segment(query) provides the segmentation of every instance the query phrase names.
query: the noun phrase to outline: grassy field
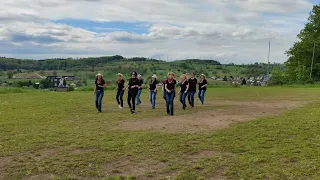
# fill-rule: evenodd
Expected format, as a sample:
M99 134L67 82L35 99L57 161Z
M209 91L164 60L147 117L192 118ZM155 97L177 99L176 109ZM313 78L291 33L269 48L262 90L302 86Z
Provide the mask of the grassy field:
M211 88L206 92L206 105L200 106L198 99L195 108L183 111L177 99L175 105L176 115L172 117L166 116L162 94L158 93L157 106L153 111L148 101L147 90L143 94L143 105L137 108L137 114L130 115L128 108L118 109L114 97L115 91L107 91L103 100L103 113L98 114L94 108L93 93L84 91L66 92L43 92L31 90L12 90L0 89L0 179L179 179L183 180L204 179L315 179L320 177L320 148L319 125L320 108L319 98L320 88L258 87L248 87L244 88Z

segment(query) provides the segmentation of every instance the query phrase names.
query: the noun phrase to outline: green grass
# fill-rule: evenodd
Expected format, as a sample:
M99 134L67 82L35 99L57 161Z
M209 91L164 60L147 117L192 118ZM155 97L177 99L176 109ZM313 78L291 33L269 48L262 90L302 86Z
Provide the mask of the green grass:
M120 110L116 108L115 91L107 91L104 98L103 105L104 113L98 115L93 105L93 92L80 91L70 92L44 92L24 90L24 93L0 93L0 179L16 179L29 178L34 179L38 176L44 179L54 178L59 179L132 179L165 177L169 176L176 179L206 179L217 174L225 178L234 179L313 179L320 177L319 168L320 138L318 134L320 128L319 119L320 114L319 103L315 102L304 107L290 111L283 115L270 117L248 122L235 124L228 128L213 132L189 134L142 131L117 131L112 128L124 120L133 120L165 116L163 99L158 95L158 108L152 112L149 107L138 108L136 116L129 114L127 109ZM207 101L222 100L245 101L296 100L318 100L320 89L314 88L302 88L270 87L264 88L248 87L246 88L211 88L207 93ZM220 156L210 156L194 159L195 155L204 151L222 152ZM140 176L132 169L136 166L152 167ZM185 113L193 113L218 107L207 105L205 109L198 107ZM180 104L176 101L176 116L184 113L180 108ZM147 92L144 92L143 101L147 103ZM158 167L159 163L165 166ZM107 172L114 173L109 176Z

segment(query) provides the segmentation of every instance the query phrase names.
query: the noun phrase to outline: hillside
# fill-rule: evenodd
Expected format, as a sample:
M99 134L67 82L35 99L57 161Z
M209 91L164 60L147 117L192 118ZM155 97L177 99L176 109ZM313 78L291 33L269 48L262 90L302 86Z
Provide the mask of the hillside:
M97 72L103 73L106 80L114 80L117 73L120 72L127 77L131 71L136 71L141 74L147 79L153 74L157 74L158 77L162 79L169 71L173 71L179 75L183 73L194 72L198 75L203 73L210 77L214 76L217 77L231 76L236 77L247 77L258 76L262 74L266 74L268 69L266 64L259 64L257 63L249 65L221 64L215 60L206 60L194 59L180 60L168 62L140 57L132 58L127 58L117 55L115 56L110 56L90 58L74 59L57 59L35 60L27 60L8 58L0 58L0 76L2 80L8 79L8 74L13 73L12 77L20 77L19 74L24 73L37 73L42 76L55 75L73 75L79 77L84 80L90 80L94 79ZM274 67L283 66L278 64L273 64L269 66L269 72Z

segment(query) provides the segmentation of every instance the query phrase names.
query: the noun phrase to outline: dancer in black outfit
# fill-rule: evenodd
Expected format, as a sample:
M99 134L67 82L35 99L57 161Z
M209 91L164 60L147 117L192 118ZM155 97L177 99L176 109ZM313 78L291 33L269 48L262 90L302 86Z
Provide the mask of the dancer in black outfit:
M123 98L125 86L124 83L125 85L125 80L123 80L123 75L120 73L118 73L117 76L118 76L117 83L118 85L116 89L117 91L116 99L120 109L123 108Z
M175 73L172 72L168 73L168 80L166 80L165 89L167 93L166 94L166 98L167 114L168 114L172 116L174 115L174 100L176 93L176 85L177 83L175 79L174 78L174 74Z
M139 85L139 81L137 77L137 73L136 72L132 72L131 75L131 77L127 86L125 89L129 89L128 92L128 96L127 101L130 108L131 113L134 114L135 114L135 107L136 103L135 102L136 96L138 92Z
M191 78L189 78L188 82L189 86L188 91L188 101L191 107L194 107L194 97L197 89L197 85L198 83L196 77L195 79L195 74L192 72L191 74L190 72Z
M180 95L180 98L179 99L181 103L184 110L185 110L187 106L186 105L186 98L188 94L188 90L189 86L188 82L187 77L184 73L182 76L181 74L181 79L180 90L178 94Z

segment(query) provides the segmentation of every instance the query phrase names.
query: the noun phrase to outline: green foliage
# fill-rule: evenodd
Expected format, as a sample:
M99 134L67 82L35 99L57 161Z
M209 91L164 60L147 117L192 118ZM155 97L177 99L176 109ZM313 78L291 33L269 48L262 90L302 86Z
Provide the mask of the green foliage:
M15 93L21 93L26 92L20 88L4 87L6 88L0 88L0 94L4 94Z
M74 91L74 87L72 86L68 86L67 92L68 91Z
M278 68L276 68L272 70L272 78L270 82L269 81L269 85L281 85L286 84L286 79L287 81L286 77L285 72L284 72L280 69Z
M14 82L13 82L12 86L15 87L25 87L23 86L28 87L32 85L32 82L28 81L16 81Z
M305 24L305 27L300 32L297 36L299 40L293 44L293 45L286 53L289 57L286 63L287 67L287 71L289 71L289 74L292 75L292 71L298 73L299 69L303 71L297 75L295 81L299 83L305 82L308 78L306 76L307 70L311 69L312 58L313 54L313 49L314 43L316 44L314 60L315 67L312 72L312 77L318 81L320 78L320 69L318 64L320 63L320 30L319 32L320 26L320 5L314 5L312 10L310 13L308 20L309 22Z
M7 75L8 79L12 79L14 73L12 72L14 71L9 71L11 70L7 71Z
M298 65L296 69L296 82L297 82L301 84L306 83L309 78L308 73L309 75L309 71L305 68L307 67L303 65Z
M45 89L52 87L53 87L53 82L49 82L51 81L48 79L44 79L40 81L40 83L42 86L40 87L43 87Z
M46 75L45 74L43 70L42 70L38 73L42 76Z

